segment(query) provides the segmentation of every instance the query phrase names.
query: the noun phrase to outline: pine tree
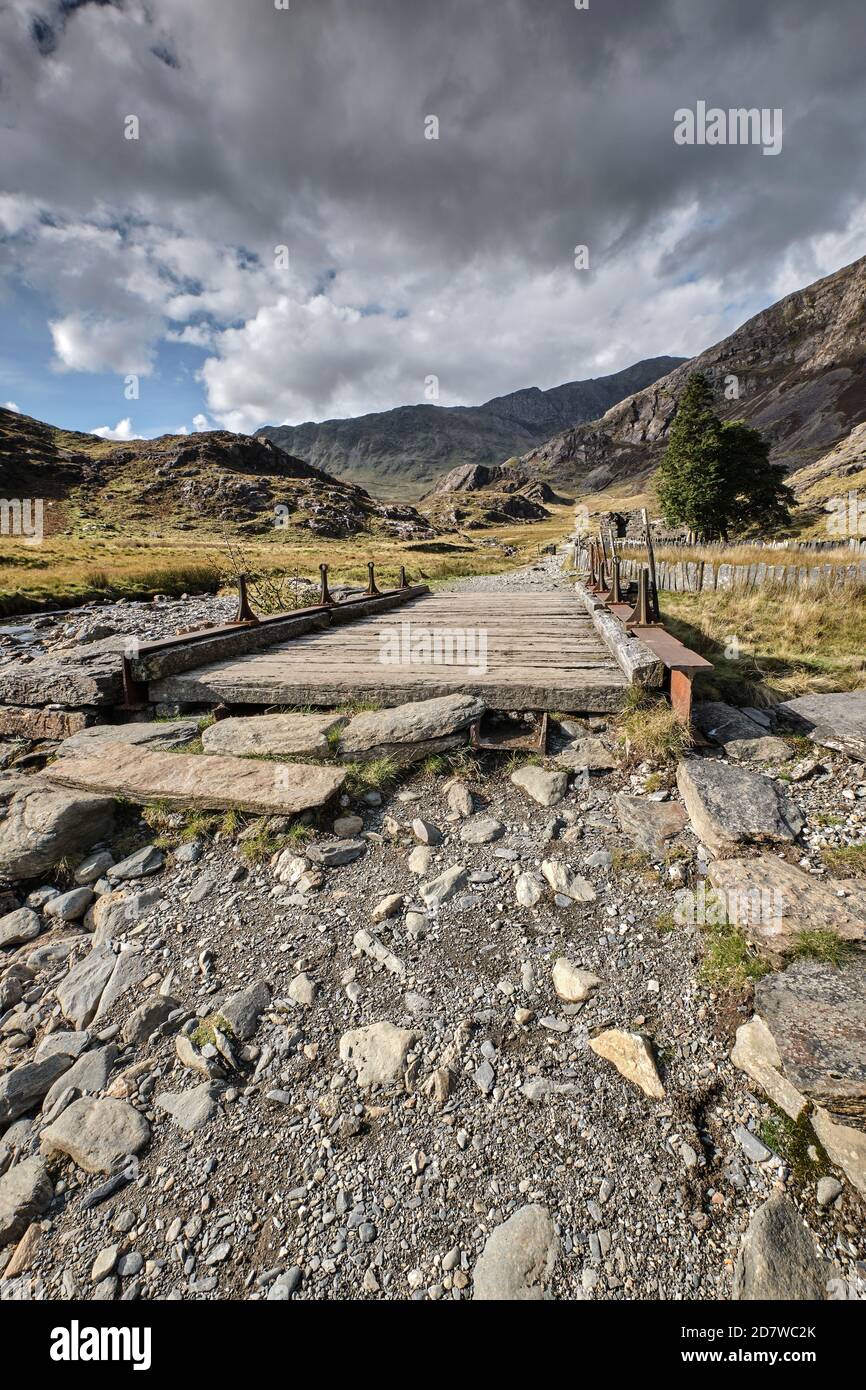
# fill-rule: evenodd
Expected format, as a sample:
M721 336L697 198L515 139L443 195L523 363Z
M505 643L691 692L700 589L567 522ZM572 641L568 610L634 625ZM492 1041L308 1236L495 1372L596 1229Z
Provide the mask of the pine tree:
M690 374L669 433L667 450L657 475L659 503L669 525L685 525L698 540L727 539L731 532L756 533L775 530L789 523L793 494L784 481L784 468L769 461L769 448L759 432L738 421L721 422L714 410L711 386L702 373Z
M790 524L790 508L794 501L793 491L785 482L785 469L769 461L769 447L759 432L738 421L724 423L722 430L722 468L727 493L726 514L726 532L732 530L739 534L762 534L773 531Z
M692 373L688 379L669 433L666 452L657 474L658 498L664 517L669 525L684 525L700 539L711 539L723 534L722 524L724 491L720 473L722 453L722 425L713 408L712 391L704 373Z

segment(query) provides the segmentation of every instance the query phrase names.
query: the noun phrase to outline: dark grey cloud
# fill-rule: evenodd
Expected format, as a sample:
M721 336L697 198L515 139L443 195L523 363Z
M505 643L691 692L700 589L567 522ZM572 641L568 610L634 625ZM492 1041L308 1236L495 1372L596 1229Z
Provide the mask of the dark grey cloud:
M161 331L211 337L205 380L212 408L235 425L384 406L420 397L426 376L439 375L448 402L615 368L641 353L697 350L761 304L863 252L866 127L862 75L866 14L862 0L597 0L582 12L565 0L440 0L433 6L394 0L296 0L283 12L267 0L126 0L125 4L16 1L0 13L4 188L14 201L12 262L56 301L60 360L73 369L93 369L100 357L88 334L144 365ZM778 158L751 147L681 147L673 141L674 111L702 100L713 106L782 108L785 138ZM67 229L65 270L50 259L57 249L34 222L41 210ZM273 247L285 243L291 251L290 277L273 269ZM589 273L571 266L578 242L590 249ZM123 140L123 118L138 115L140 140ZM439 118L439 140L423 139L428 115Z

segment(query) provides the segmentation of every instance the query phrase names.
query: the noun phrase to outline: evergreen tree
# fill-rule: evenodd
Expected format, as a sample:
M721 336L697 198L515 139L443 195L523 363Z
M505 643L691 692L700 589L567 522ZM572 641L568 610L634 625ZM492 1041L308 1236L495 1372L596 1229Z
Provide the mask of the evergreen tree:
M768 447L759 432L738 421L722 423L714 410L711 386L702 373L690 374L669 433L667 450L657 475L659 503L669 525L685 525L698 540L727 539L730 533L773 531L789 522L793 494L784 481L784 468L770 463Z
M773 531L790 524L790 508L794 501L793 491L785 482L785 469L769 460L769 447L759 432L738 421L729 421L722 426L722 469L727 491L725 535L731 530L738 534L762 534Z
M692 373L688 379L669 433L666 452L657 474L658 498L665 520L670 526L684 525L700 539L712 539L723 534L720 522L723 512L723 489L720 471L722 452L722 425L713 408L712 391L704 373Z

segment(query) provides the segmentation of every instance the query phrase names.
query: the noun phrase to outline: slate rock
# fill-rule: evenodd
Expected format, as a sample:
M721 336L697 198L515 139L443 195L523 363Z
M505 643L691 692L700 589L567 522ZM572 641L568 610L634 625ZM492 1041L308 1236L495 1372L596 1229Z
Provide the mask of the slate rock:
M817 1301L826 1298L827 1267L817 1254L813 1240L795 1206L785 1194L776 1194L756 1210L742 1241L735 1265L732 1299L743 1301Z
M219 1011L230 1026L235 1037L243 1041L248 1041L253 1038L258 1028L261 1014L270 1006L271 992L267 982L260 980L229 996Z
M420 892L427 907L437 907L446 901L466 885L468 878L467 870L461 865L453 865L433 879L421 885Z
M852 885L844 898L837 895L834 885L766 852L751 859L719 859L710 864L708 874L711 885L723 895L728 919L742 928L746 936L770 959L781 960L796 947L799 933L807 929L827 930L844 940L859 942L866 938L866 883Z
M310 845L305 848L305 852L308 858L323 867L338 867L353 862L366 853L367 849L367 841L363 839L358 839L333 840Z
M614 797L614 806L620 826L638 848L648 854L654 862L663 861L666 851L666 841L678 834L685 828L688 818L685 808L677 802L655 802L647 798L620 794Z
M202 744L205 754L228 754L240 756L263 755L282 757L311 757L315 759L333 757L333 750L327 735L347 722L345 716L337 716L332 713L278 713L243 717L231 717L216 721L202 732Z
M11 912L0 918L0 949L24 944L36 938L42 930L42 920L38 913L27 907L23 907Z
M807 732L811 741L821 746L842 752L860 761L866 761L866 689L849 692L807 695L779 704L777 714L788 718L795 728Z
M590 882L580 875L574 872L559 859L546 859L541 864L542 873L555 894L561 895L570 900L585 903L594 901L596 897L595 890Z
M54 1190L43 1160L37 1154L14 1165L0 1179L0 1248L18 1241L32 1221L36 1220L46 1211L54 1196Z
M88 1172L111 1173L127 1158L140 1152L150 1140L150 1128L144 1116L124 1101L112 1098L80 1098L67 1107L54 1122L42 1130L41 1141L44 1151L66 1153L77 1166Z
M510 779L513 784L526 792L528 796L542 806L548 807L558 804L566 794L568 786L568 772L561 770L548 770L531 764L520 768L513 772Z
M536 906L544 894L544 884L537 874L529 873L524 873L519 875L515 881L515 894L517 902L521 906L529 908Z
M117 1049L111 1042L101 1047L83 1053L61 1077L55 1081L45 1096L42 1107L43 1114L47 1115L66 1089L73 1087L83 1094L95 1094L104 1090L117 1058Z
M597 736L586 736L575 739L556 755L555 761L560 767L575 771L603 771L615 769L619 765L617 757L605 740Z
M828 1112L834 1122L866 1129L866 956L859 954L839 968L809 959L797 961L782 972L765 976L755 984L755 1011L772 1035L777 1046L784 1075L797 1090Z
M155 1107L169 1113L179 1128L185 1132L194 1132L204 1127L218 1112L217 1099L222 1089L219 1085L209 1082L204 1082L197 1086L183 1092L163 1092L155 1097Z
M73 1060L68 1054L57 1052L38 1061L28 1062L0 1076L0 1124L8 1124L40 1103L55 1081L71 1068Z
M709 758L689 758L681 761L677 770L677 783L694 830L700 839L714 854L723 855L746 843L784 843L793 841L803 828L803 818L793 801L781 785L762 775Z
M143 748L172 749L184 747L197 739L199 732L199 719L180 719L173 720L144 721L113 725L109 724L95 725L76 732L62 742L58 750L58 755L101 753L114 743Z
M124 935L146 918L163 898L162 890L157 884L131 889L117 889L99 896L86 915L84 922L85 928L93 933L96 944L112 940Z
M163 866L165 857L162 851L158 847L151 845L141 848L114 865L108 871L107 876L112 883L121 880L133 880L149 876L159 871Z
M57 998L64 1016L79 1029L85 1028L93 1019L103 992L115 969L117 958L108 943L95 946L69 973L57 988Z
M692 722L696 729L720 746L725 746L731 741L747 741L763 737L766 732L766 726L753 719L746 711L722 702L714 701L694 702L692 709Z
M107 850L96 850L80 862L74 873L75 882L80 885L88 886L95 883L106 874L107 870L113 866L114 858L111 852Z
M559 957L554 964L552 972L553 985L559 998L570 1003L582 1002L589 998L596 988L601 984L601 980L593 973L583 969L564 957Z
M83 917L93 900L94 894L90 886L81 886L55 896L48 901L43 909L46 916L68 923L76 922Z
M608 1029L590 1040L589 1046L596 1054L612 1063L624 1078L636 1085L650 1098L663 1099L665 1095L649 1042L640 1034L616 1029Z
M179 1002L174 998L157 994L145 999L124 1022L122 1036L125 1042L134 1046L145 1043L154 1032L166 1024L171 1014L180 1008Z
M114 828L115 804L112 798L59 788L41 775L30 777L15 773L0 774L0 877L15 881L33 879L45 874L64 858L79 859L94 843L108 839Z
M503 835L505 827L500 821L492 817L477 816L471 819L467 819L460 831L460 838L462 842L472 845L478 845L491 843L499 839Z
M737 762L780 764L790 762L794 757L794 750L782 739L775 736L765 735L761 737L742 740L730 740L725 746L725 752L727 757Z
M109 793L142 804L157 802L203 810L234 810L256 814L294 815L323 806L342 787L347 771L321 763L272 762L219 755L197 756L181 752L164 752L115 744L101 754L74 755L56 760L45 772L52 782Z
M559 1244L551 1217L546 1208L536 1203L521 1208L491 1232L476 1263L473 1276L473 1299L483 1301L539 1301L546 1297L546 1287L552 1277L559 1250Z
M380 1021L360 1028L348 1031L342 1035L339 1045L339 1054L342 1061L354 1067L357 1075L357 1084L363 1088L379 1085L388 1085L398 1080L402 1075L407 1054L415 1040L415 1032L400 1028L386 1021Z
M403 704L377 711L367 711L354 716L342 732L337 751L340 758L365 760L385 756L406 761L425 756L431 745L465 732L471 723L480 718L485 709L483 701L472 695L455 694Z

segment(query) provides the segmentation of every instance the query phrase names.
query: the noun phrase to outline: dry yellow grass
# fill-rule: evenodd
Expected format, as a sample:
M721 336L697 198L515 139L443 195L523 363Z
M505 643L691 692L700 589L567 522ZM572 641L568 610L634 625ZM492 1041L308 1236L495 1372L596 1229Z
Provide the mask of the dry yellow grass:
M739 703L767 705L811 691L851 690L866 686L866 607L862 588L844 586L791 592L771 586L757 590L692 594L661 594L663 621L678 638L714 662L713 674L699 677L695 692L708 699L712 694Z
M13 537L0 536L0 613L23 612L49 604L68 606L109 592L126 596L197 591L233 581L234 569L223 536L165 532L151 535L74 538L56 534L33 546ZM476 573L498 573L529 562L545 546L562 540L572 525L572 508L555 507L547 520L484 531L446 534L426 542L406 542L364 533L342 540L323 539L302 528L288 528L271 538L231 542L251 575L299 576L318 581L320 563L329 563L331 583L367 581L367 560L374 560L380 588L396 584L403 564L410 580L436 582Z

